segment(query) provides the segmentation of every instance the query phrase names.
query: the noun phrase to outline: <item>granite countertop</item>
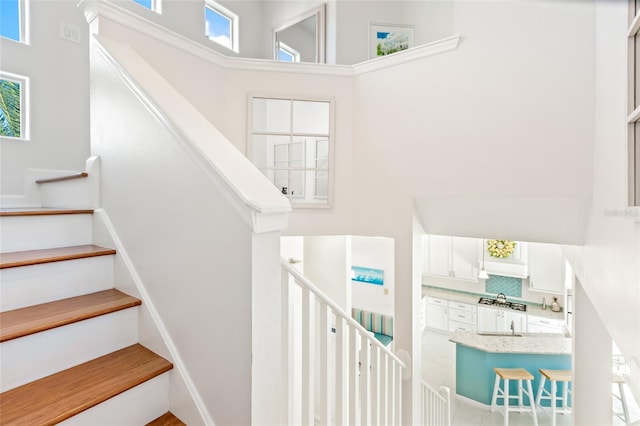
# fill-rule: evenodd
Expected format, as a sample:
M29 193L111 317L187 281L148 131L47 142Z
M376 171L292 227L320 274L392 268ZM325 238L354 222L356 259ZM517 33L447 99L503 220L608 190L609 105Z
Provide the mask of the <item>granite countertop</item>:
M571 339L558 334L542 333L517 333L521 336L512 336L508 333L494 333L494 335L482 335L475 332L471 332L458 330L453 333L449 340L452 342L489 353L541 354L552 355L570 355L572 346Z
M478 304L479 298L483 296L492 298L496 297L493 295L489 295L465 293L456 291L450 291L443 289L422 286L422 296L430 296L465 303L474 304ZM549 309L544 310L536 304L532 304L526 301L518 301L527 304L527 314L545 318L564 321L564 312L554 312ZM497 306L485 305L481 305L484 307L498 309L504 309Z

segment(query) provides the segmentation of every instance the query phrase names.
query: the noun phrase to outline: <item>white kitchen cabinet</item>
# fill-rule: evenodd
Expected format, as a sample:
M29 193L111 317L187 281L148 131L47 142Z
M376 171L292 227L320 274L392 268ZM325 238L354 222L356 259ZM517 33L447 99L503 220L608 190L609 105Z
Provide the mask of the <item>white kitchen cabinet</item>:
M453 301L448 301L448 319L449 331L453 332L457 330L470 331L476 331L477 327L477 306L475 305Z
M527 332L527 315L523 313L506 309L483 307L478 307L478 323L477 332L511 332L511 322L513 321L515 332Z
M565 277L564 268L564 259L560 248L558 244L529 243L529 284L530 290L556 294L563 294Z
M564 320L559 320L529 315L527 320L528 328L528 332L539 333L555 333L560 334L564 333Z
M453 278L467 281L478 282L477 273L478 255L481 245L481 240L470 238L430 235L427 238L427 262L425 272L430 275Z
M433 297L427 297L426 304L426 325L431 328L441 330L448 330L448 309L447 300Z

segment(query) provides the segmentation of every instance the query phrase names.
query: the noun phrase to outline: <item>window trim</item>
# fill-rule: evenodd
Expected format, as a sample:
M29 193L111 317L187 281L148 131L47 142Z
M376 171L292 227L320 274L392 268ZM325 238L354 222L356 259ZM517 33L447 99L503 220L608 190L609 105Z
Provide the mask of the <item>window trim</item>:
M29 21L29 0L18 0L18 33L19 41L8 37L0 36L0 38L14 42L29 45L29 33L28 29Z
M289 132L285 135L293 137L299 136L328 137L327 180L327 197L315 197L315 182L314 185L314 198L323 201L316 203L312 202L298 201L293 197L288 197L291 203L293 208L333 208L335 165L334 159L335 145L335 98L331 97L311 96L306 95L300 96L287 96L264 93L248 93L247 120L247 135L246 139L247 153L247 157L253 164L253 135L265 135L286 136L282 133L278 132L253 132L253 99L263 99L286 100L292 102L296 101L325 102L329 104L329 131L328 135L297 133ZM305 167L303 171L319 171L315 166L316 162L314 161L313 167ZM293 128L293 123L291 119L291 125ZM271 168L266 168L263 170L268 170ZM293 109L290 114L293 115Z
M158 14L161 14L161 0L149 0L151 1L151 5L150 9L134 0L132 0L133 3L145 9L149 10Z
M0 135L1 139L5 140L28 141L29 139L29 107L28 103L29 97L29 79L28 77L15 74L4 71L0 71L0 80L7 80L19 83L20 85L20 137L16 137Z
M640 125L640 100L636 100L636 90L639 89L640 81L640 70L636 65L636 49L640 47L640 8L636 11L635 0L629 0L628 5L629 16L628 41L628 115L627 119L628 147L628 205L634 207L640 206L640 132L636 131L636 126ZM636 101L639 106L636 108Z
M235 53L239 53L239 16L227 8L212 0L205 0L205 37L219 46L226 48L235 52ZM231 39L230 41L231 47L225 46L217 42L206 34L206 10L207 8L224 17L230 21L230 35Z

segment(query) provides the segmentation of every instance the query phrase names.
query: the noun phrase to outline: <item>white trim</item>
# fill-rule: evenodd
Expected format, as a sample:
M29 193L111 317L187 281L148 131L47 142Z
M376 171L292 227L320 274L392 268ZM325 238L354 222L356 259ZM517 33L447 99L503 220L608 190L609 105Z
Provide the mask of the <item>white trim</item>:
M633 110L631 114L627 117L627 123L634 123L640 120L640 106L639 106Z
M640 13L636 14L628 32L627 37L633 37L637 35L639 28L640 30Z
M274 54L274 60L278 60L278 49L281 42L278 42L277 37L277 33L305 20L315 16L316 20L315 25L316 29L315 40L315 46L316 50L315 55L315 63L324 64L326 60L326 49L325 45L326 35L325 31L326 21L326 12L325 5L323 2L322 4L298 15L273 28L272 33L272 46Z
M165 28L141 16L135 14L111 2L104 0L81 0L79 7L83 7L86 19L90 23L99 16L104 17L189 53L197 57L226 69L240 70L322 75L329 76L355 76L447 52L456 49L460 40L460 36L453 36L391 55L377 58L355 65L337 65L306 63L284 63L272 60L228 57L203 45Z
M213 425L214 421L189 374L188 369L169 333L144 284L125 248L106 212L102 209L96 209L93 216L101 219L107 231L112 239L119 257L121 258L135 285L139 292L144 305L147 309L159 333L171 356L176 372L180 374L190 395L194 402L204 423L208 425Z
M276 56L275 60L282 62L300 62L300 53L296 50L283 42L276 42L277 44L276 53L275 51ZM282 61L280 58L280 50L291 56L293 60L291 61Z
M0 136L1 140L29 141L30 131L29 132L30 126L30 113L29 115L30 107L29 84L30 80L29 77L8 72L0 70L0 79L14 82L20 84L20 137Z

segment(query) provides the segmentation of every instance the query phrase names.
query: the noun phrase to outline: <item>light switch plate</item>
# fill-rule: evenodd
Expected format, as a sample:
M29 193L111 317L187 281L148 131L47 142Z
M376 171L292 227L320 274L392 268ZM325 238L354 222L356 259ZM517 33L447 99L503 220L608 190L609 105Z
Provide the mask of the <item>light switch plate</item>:
M78 44L80 44L80 29L73 25L64 22L60 22L60 37L65 40Z

